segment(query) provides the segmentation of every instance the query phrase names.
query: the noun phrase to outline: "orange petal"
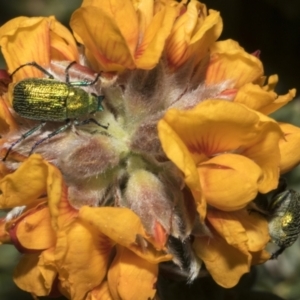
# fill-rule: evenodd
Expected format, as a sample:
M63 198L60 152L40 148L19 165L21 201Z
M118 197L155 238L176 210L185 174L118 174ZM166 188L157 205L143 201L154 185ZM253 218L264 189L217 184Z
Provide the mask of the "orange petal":
M67 291L71 299L76 300L84 299L86 294L96 287L100 285L106 274L108 264L110 255L111 255L112 245L109 239L102 234L93 226L81 221L75 221L67 231L58 231L57 242L55 253L56 265L59 271L60 276L59 277L62 288Z
M165 9L161 10L154 16L144 34L143 39L136 50L135 55L136 62L136 66L141 69L150 69L154 68L159 61L163 52L166 40L168 37L172 29L172 26L178 14L178 8L166 5Z
M173 110L169 110L163 120L159 120L158 127L158 132L160 140L162 144L163 149L169 159L174 162L177 166L183 173L185 177L185 181L188 186L192 189L200 189L199 184L199 179L198 174L195 163L186 145L182 139L180 130L179 134L173 128L171 127L175 125L175 118L177 118L180 113L178 110L178 113Z
M265 90L260 86L256 84L251 83L247 83L239 89L235 97L234 102L241 103L252 109L260 111L274 102L277 97L276 93L272 91L267 91Z
M280 128L278 124L273 120L264 115L257 112L259 116L261 126L260 131L257 132L256 138L255 138L257 142L247 149L241 153L251 159L259 165L263 171L263 175L262 179L259 183L259 191L262 193L266 193L276 188L278 184L279 172L280 157L279 142L283 137L283 133Z
M11 20L5 24L0 29L0 43L3 54L7 63L9 72L13 72L18 67L22 64L34 61L44 67L49 66L51 60L57 60L57 59L74 61L79 59L76 43L71 33L52 16L47 18L43 17L28 18L26 17L19 17ZM27 77L44 77L44 74L36 68L30 67L20 69L13 77L15 82Z
M48 66L50 62L50 57L49 53L50 45L50 38L48 33L49 29L49 22L53 21L54 17L45 18L41 17L30 18L24 17L19 17L9 21L0 28L0 41L1 49L7 63L9 72L11 73L22 64L29 62L34 61L43 66ZM13 79L16 81L26 77L41 77L43 74L35 68L23 68L18 72L16 74Z
M266 192L277 187L278 173L278 169L280 157L278 143L283 134L278 125L274 120L267 117L242 105L222 100L206 100L198 105L193 109L187 111L183 111L172 109L168 111L158 125L159 135L163 148L169 159L173 161L184 173L188 185L193 190L192 184L196 185L197 176L194 175L194 169L193 164L197 165L207 160L211 157L217 156L223 153L235 153L243 155L251 159L262 168L264 174L259 183L259 191Z
M230 245L224 240L217 236L212 237L214 238L196 238L194 242L193 247L197 255L204 261L206 268L217 283L223 287L230 288L236 285L243 274L249 272L250 266L250 256L243 253L234 247Z
M223 154L209 160L206 162L199 165L198 170L202 189L206 199L207 203L219 209L226 211L232 211L240 209L244 207L257 196L259 182L262 178L263 173L260 167L254 162L246 157L234 154Z
M64 26L60 23L54 19L49 25L50 35L50 54L51 60L58 60L65 61L63 60L72 61L79 61L79 54L77 48L76 42L71 32Z
M51 225L50 218L49 209L43 205L42 205L29 211L20 218L16 223L15 233L18 240L22 247L27 249L34 250L40 250L49 248L54 246L56 241L56 236L54 231Z
M52 218L51 222L54 229L57 230L61 230L66 228L70 226L70 225L78 215L78 210L71 206L69 200L68 202L67 188L62 181L62 176L59 171L55 168L50 168L49 173L48 180L48 202L50 213Z
M263 263L270 259L271 255L268 251L264 250L261 251L255 252L253 252L251 253L252 257L252 265L262 264Z
M232 40L227 40L225 41L216 42L211 48L211 57L209 65L207 70L206 77L206 83L207 85L220 83L231 80L232 82L232 88L238 88L249 82L254 82L262 76L263 72L263 67L261 62L258 58L253 55L246 53L243 48L238 45L238 43Z
M45 162L40 155L32 155L13 173L6 176L0 181L0 188L1 192L0 199L0 208L11 208L17 206L27 205L33 202L40 196L46 193L46 181L48 168Z
M257 110L263 113L268 115L277 110L286 104L290 101L295 97L296 90L294 89L290 90L287 94L278 97L276 93L272 90L266 90L265 87L261 87L252 83L248 83L243 86L239 89L234 101L240 103L244 104L250 108Z
M49 294L51 290L54 281L57 275L57 273L54 267L49 265L44 265L43 261L44 257L48 255L48 252L52 252L52 248L48 250L41 253L27 254L22 256L20 261L14 272L14 281L20 289L31 293L38 296L45 296Z
M8 108L7 103L7 102L2 95L0 98L0 132L2 135L8 132L8 131L12 132L16 130L17 126L16 122Z
M178 17L175 23L171 34L166 45L167 57L170 64L177 67L183 64L187 59L191 57L195 60L195 64L203 58L208 53L208 49L213 42L218 38L222 30L222 21L218 12L211 10L209 15L207 17L207 10L205 5L197 1L190 1L185 12Z
M281 157L280 166L280 173L282 174L287 172L294 168L294 167L300 163L300 151L299 153L300 145L300 128L286 123L279 123L280 127L284 133L284 139L281 140L279 145Z
M100 7L88 6L83 7L75 11L72 16L70 23L76 38L79 42L83 43L87 50L86 55L91 64L96 71L104 70L111 71L120 70L125 67L131 69L135 67L133 56L138 40L138 30L137 17L132 5L129 1L116 2L115 10L111 11L107 6ZM122 20L130 20L130 22L125 21L121 27L118 24L119 17ZM110 1L104 2L108 4Z
M153 243L154 242L147 235L138 216L129 209L125 208L109 207L105 207L93 208L85 206L79 210L79 218L83 219L98 228L98 230L107 236L112 240L117 243L128 248L142 258L154 264L164 261L170 260L172 256L161 251L157 251L150 242L146 247L141 247L137 242L139 236Z
M137 298L137 290L139 299L153 299L156 293L155 284L157 280L158 270L158 264L153 264L139 257L129 250L123 247L117 247L117 253L110 267L108 274L108 282L110 291L114 299L126 300L135 299Z
M241 153L243 149L259 142L257 135L267 135L269 130L277 126L277 131L279 136L280 130L273 119L268 119L242 105L222 100L205 100L194 108L187 111L171 109L165 114L164 119L173 129L187 147L189 151L193 156L195 163L197 164L207 160L210 157L226 152ZM270 128L265 129L271 122Z
M265 218L264 218L257 213L253 213L249 214L246 210L241 210L233 212L228 213L228 212L213 210L208 210L207 218L216 231L225 239L227 243L233 246L246 254L249 252L256 252L264 249L269 241L270 239L268 231L268 224Z
M116 300L114 299L113 299L109 289L108 283L107 281L103 281L101 285L93 289L87 296L86 300Z
M0 245L5 244L13 243L12 242L11 238L8 232L6 227L6 223L5 219L0 219Z

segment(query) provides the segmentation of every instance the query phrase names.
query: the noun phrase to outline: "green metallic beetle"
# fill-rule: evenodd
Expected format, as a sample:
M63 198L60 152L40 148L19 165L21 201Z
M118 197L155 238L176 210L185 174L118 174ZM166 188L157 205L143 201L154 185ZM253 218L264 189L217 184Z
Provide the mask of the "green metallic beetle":
M268 218L269 229L269 233L273 242L280 247L274 254L273 252L271 259L277 258L286 248L291 246L297 239L299 235L300 231L300 194L294 190L288 189L276 195L272 200L269 207L268 211L270 215Z
M64 82L54 79L54 76L35 62L29 62L18 67L11 75L11 77L19 70L24 67L29 66L37 68L50 78L26 78L15 84L13 91L12 105L15 112L22 117L32 120L37 120L42 121L41 123L24 134L9 147L3 161L5 161L13 147L43 127L48 122L61 122L66 121L65 125L61 126L46 137L36 142L33 146L29 154L40 144L46 140L62 132L72 125L83 125L92 122L106 129L109 127L102 125L95 120L91 118L80 121L76 119L98 111L103 111L102 103L104 95L89 94L80 87L91 86L98 81L100 75L99 73L93 81L84 81L70 82L69 77L69 68L77 62L72 62L65 68L66 81Z
M260 212L265 215L268 222L269 232L272 242L279 246L278 250L272 254L271 259L276 259L284 250L292 245L297 239L300 233L300 194L292 189L287 189L286 184L283 180L280 180L279 187L275 191L271 192L271 196L267 201L266 197L264 200L261 198L254 201L258 207Z

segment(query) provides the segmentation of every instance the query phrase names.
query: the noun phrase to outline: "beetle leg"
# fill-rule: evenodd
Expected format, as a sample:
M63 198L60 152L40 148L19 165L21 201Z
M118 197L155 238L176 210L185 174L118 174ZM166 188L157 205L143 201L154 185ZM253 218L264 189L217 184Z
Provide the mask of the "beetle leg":
M31 62L21 65L10 74L11 79L12 77L17 71L26 66L31 66L36 68L45 74L49 76L50 79L54 79L54 76L41 66L35 62L33 62L35 61Z
M277 259L279 255L283 253L286 248L286 247L283 246L278 249L278 250L271 254L270 260Z
M89 86L95 84L98 80L101 75L102 72L98 73L94 80L92 81L82 81L70 82L69 68L70 69L75 63L76 65L76 61L72 61L66 68L65 70L66 80L65 78L66 82L67 83L73 86Z
M36 147L45 141L58 134L64 131L72 125L72 121L71 123L68 119L67 122L67 123L51 133L44 138L36 142L31 149L31 152L30 150L29 155L31 155Z
M31 135L35 132L42 128L46 123L47 122L41 122L40 124L33 128L28 131L22 135L21 136L20 138L13 143L11 144L6 153L2 161L5 161L13 147Z
M93 123L105 129L108 129L109 125L110 124L106 125L103 125L99 123L94 119L92 118L88 118L90 119L86 119L80 122L76 120L75 121L75 125L78 126L85 125L91 123Z
M69 70L72 66L73 65L77 62L75 61L73 61L66 67L65 71L66 79L66 83L68 83L72 85L70 82L69 77L70 77L69 72Z

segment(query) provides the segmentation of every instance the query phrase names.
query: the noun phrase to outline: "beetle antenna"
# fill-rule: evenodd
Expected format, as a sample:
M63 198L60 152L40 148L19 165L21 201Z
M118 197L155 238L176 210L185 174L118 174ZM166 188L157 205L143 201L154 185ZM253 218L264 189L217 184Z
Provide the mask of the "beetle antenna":
M50 79L54 79L54 76L50 73L44 68L35 62L33 62L35 61L31 62L21 65L10 74L11 79L12 78L14 74L22 68L26 66L31 66L36 68L45 74L49 76Z

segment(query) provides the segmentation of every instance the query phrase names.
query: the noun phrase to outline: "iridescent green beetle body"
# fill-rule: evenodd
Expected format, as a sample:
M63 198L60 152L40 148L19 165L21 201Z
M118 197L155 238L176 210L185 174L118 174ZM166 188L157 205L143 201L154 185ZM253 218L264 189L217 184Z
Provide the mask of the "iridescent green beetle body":
M272 258L275 258L285 250L285 248L290 247L297 239L299 235L300 231L300 194L292 190L287 190L278 194L273 197L267 210L269 214L268 218L267 216L269 227L269 233L272 241L280 247L272 256Z
M69 68L76 63L72 61L65 69L66 80L64 82L54 79L54 76L41 66L34 62L29 62L18 67L11 75L11 77L19 70L24 67L29 66L36 68L49 77L47 78L26 78L16 83L13 88L13 93L12 104L13 108L17 114L24 118L32 120L38 120L42 122L25 133L17 140L11 144L2 160L5 161L13 147L43 127L48 122L61 122L66 121L66 124L61 126L33 145L29 154L30 155L37 146L46 140L64 131L73 124L79 126L92 122L106 129L109 127L100 124L92 118L79 119L98 111L103 111L102 102L105 96L87 92L81 88L95 84L99 80L100 74L97 75L93 81L89 81L83 80L75 82L70 82L69 77Z
M104 110L97 95L89 94L81 88L77 87L65 82L62 82L52 79L27 78L19 82L14 86L13 93L13 109L21 116L28 119L45 121L60 122L70 119L76 119L94 112Z
M292 245L297 239L300 233L300 194L292 189L288 189L286 182L283 178L280 178L278 188L266 195L260 194L257 197L254 201L255 209L265 216L268 222L269 234L273 243L280 247L280 248L271 255L271 259L277 258L284 250Z

